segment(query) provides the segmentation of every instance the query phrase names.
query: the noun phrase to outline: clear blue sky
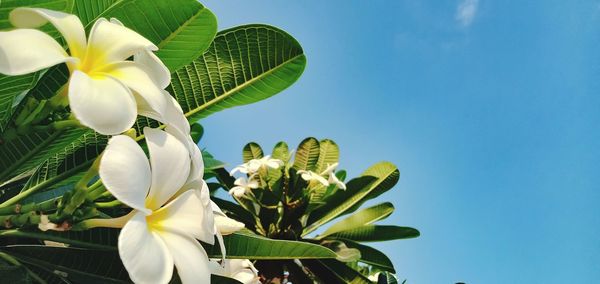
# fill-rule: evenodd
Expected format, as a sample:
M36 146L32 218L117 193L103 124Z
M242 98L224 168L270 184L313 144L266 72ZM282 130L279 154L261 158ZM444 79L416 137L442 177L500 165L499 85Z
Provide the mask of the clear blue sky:
M224 111L204 120L206 132L203 144L219 158L234 164L241 162L241 148L247 141L256 141L270 149L280 139L296 146L304 137L333 138L342 150L341 166L353 176L377 161L390 160L402 170L399 185L379 199L393 201L397 210L385 223L413 226L423 232L419 239L391 242L378 246L391 256L401 277L412 283L585 283L599 283L600 272L600 1L528 0L524 1L472 0L434 1L350 1L212 0L203 2L218 16L221 29L250 22L268 23L285 29L300 41L308 57L308 65L303 77L291 88L268 100L249 106Z

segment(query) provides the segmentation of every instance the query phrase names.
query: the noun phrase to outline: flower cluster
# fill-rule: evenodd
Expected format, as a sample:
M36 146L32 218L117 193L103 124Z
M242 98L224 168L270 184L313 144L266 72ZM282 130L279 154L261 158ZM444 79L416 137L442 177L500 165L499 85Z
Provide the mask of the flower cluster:
M104 186L116 199L133 209L125 218L118 242L119 255L132 280L136 283L169 283L175 266L183 283L210 283L211 272L238 278L242 281L257 280L256 271L248 261L224 261L216 269L199 241L213 245L216 237L225 253L221 236L241 229L244 225L227 217L210 199L208 187L203 178L204 167L201 152L190 136L190 126L178 103L164 89L170 84L170 72L154 53L158 48L153 43L115 19L98 19L87 37L82 23L76 16L51 10L35 8L17 8L10 13L10 21L17 29L0 33L0 74L21 75L41 70L65 62L69 70L69 80L63 92L56 96L63 96L76 119L82 124L102 134L112 135L101 158L98 172ZM143 131L148 148L149 158L134 139L126 135L119 135L132 127L138 114L157 120L164 124L164 130L145 127ZM49 22L61 33L68 47L68 52L48 34L35 29ZM272 165L272 161L262 161L248 170ZM56 229L46 220L42 229Z
M231 170L230 174L232 175L238 172L248 175L247 180L245 177L241 177L235 180L234 185L236 185L229 190L230 194L238 198L241 198L248 195L248 194L252 194L252 189L256 189L259 187L259 183L258 179L261 170L277 169L283 166L284 162L278 159L273 159L269 154L259 159L253 159L243 164L238 166Z

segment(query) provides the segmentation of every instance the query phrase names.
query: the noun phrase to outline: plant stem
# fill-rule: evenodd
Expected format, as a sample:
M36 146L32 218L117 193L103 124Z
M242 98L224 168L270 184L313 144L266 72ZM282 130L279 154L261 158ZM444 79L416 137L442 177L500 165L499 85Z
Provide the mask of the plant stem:
M121 228L138 212L135 210L133 210L126 215L120 217L114 218L108 218L100 219L102 218L91 219L85 220L74 225L71 230L77 231L90 229L98 227L113 228Z
M88 185L92 179L96 177L98 173L99 165L102 155L97 157L92 165L80 180L75 184L73 194L66 204L62 211L65 215L72 215L86 200L89 193L88 189Z
M115 250L116 248L109 246L97 244L89 243L82 241L67 238L55 235L39 232L24 231L16 229L10 230L0 230L0 238L19 237L24 238L45 240L58 242L70 244L78 246L96 249L111 250Z
M56 203L54 199L53 200L49 200L39 203L32 202L24 205L18 204L13 205L6 207L0 208L0 215L15 214L20 214L29 212L34 211L47 211L51 210L56 209Z
M121 206L124 204L118 200L112 200L114 201L103 202L99 202L95 203L97 208L109 208Z

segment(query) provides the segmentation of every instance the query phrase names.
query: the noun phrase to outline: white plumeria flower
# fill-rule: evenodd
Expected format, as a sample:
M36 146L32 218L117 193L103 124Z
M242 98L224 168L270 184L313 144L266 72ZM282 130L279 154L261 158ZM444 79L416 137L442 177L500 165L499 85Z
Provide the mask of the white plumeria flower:
M71 111L82 124L102 134L111 135L122 133L130 128L134 123L138 114L146 116L163 113L168 97L161 91L170 83L170 73L166 66L152 53L159 48L148 40L134 31L125 27L117 20L98 19L94 24L87 39L82 23L76 16L56 11L39 8L16 8L10 13L9 20L17 29L0 33L0 73L8 75L24 75L62 63L66 63L70 73L68 85L68 99ZM69 52L68 54L60 44L47 34L34 28L40 27L49 22L61 33L67 44ZM134 61L126 60L133 56Z
M333 174L338 165L338 163L334 163L332 164L328 164L327 168L320 174L323 175L323 176Z
M343 190L346 190L346 186L344 182L340 181L335 174L335 169L337 168L338 164L339 163L334 163L332 164L328 164L328 167L320 174L323 176L327 176L328 174L328 180L329 184L332 184L339 188Z
M327 179L316 173L311 171L302 170L298 170L297 173L300 174L303 179L307 181L312 181L314 180L320 183L324 186L329 186L329 183Z
M259 186L257 181L256 181L251 178L248 180L243 177L239 177L241 178L236 179L234 183L235 186L229 190L229 193L239 198L243 197L247 192L251 192L251 189L255 189Z
M285 164L282 161L278 159L272 159L270 155L266 155L258 160L260 167L264 167L273 169L277 169Z
M266 168L277 169L284 165L283 161L276 159L272 159L270 155L267 155L262 158L258 159L253 159L245 163L234 168L230 173L232 175L237 172L240 172L246 174L253 174L257 172L262 168Z
M250 260L246 259L225 259L222 264L220 264L214 260L211 263L211 267L212 273L218 275L226 277L232 278L244 284L261 284L258 274L258 270L254 266Z
M380 273L378 272L376 273L369 276L368 275L368 279L376 283L377 282L378 282L379 277Z
M249 163L245 163L243 164L242 164L233 168L230 172L230 175L232 175L238 172L245 174L249 174L249 173L251 170L248 164Z
M224 235L228 235L237 232L245 227L244 223L242 223L228 217L222 211L218 206L218 205L211 201L213 211L215 220L216 229L219 234Z
M339 188L343 190L346 190L346 186L345 183L338 179L336 175L333 173L332 172L329 176L328 180L329 184L332 184Z
M118 246L120 257L132 280L136 283L169 283L175 266L183 283L210 283L210 272L208 256L197 239L213 245L216 231L208 191L204 184L203 189L185 191L175 198L171 198L186 184L190 170L190 157L187 146L174 136L164 131L145 127L144 132L148 146L150 162L141 148L132 138L124 135L115 136L110 139L101 159L99 173L104 185L117 199L134 209L131 219L125 224L119 236Z

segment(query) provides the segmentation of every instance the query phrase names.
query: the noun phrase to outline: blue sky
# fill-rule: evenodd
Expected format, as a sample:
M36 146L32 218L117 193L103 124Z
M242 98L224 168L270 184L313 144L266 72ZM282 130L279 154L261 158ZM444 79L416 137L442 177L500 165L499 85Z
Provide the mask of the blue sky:
M269 149L280 139L296 146L304 137L332 138L339 143L342 152L341 165L353 176L377 161L388 160L397 164L401 172L400 184L378 200L392 200L398 209L385 223L414 226L423 234L419 239L389 242L377 246L390 255L400 275L411 283L591 283L600 280L600 122L600 1L525 0L521 1L466 0L444 1L288 1L213 0L202 2L218 16L221 29L245 23L268 23L285 29L300 41L309 60L304 76L292 87L271 99L252 105L224 111L203 120L206 130L203 145L219 158L234 164L241 162L241 148L247 141L255 141Z

